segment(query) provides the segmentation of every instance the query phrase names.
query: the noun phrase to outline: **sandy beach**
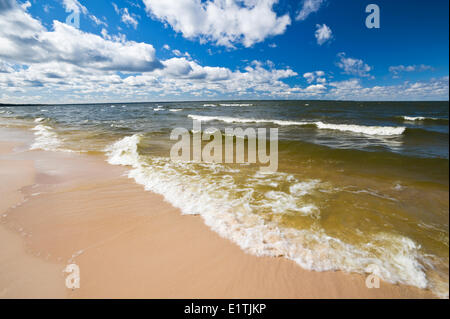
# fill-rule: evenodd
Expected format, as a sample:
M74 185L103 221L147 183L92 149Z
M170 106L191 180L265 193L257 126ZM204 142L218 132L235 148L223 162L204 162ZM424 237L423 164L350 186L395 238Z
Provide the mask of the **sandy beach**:
M236 245L211 231L198 216L183 216L180 211L164 201L163 197L147 191L125 176L126 168L108 165L103 155L83 155L76 153L27 150L33 136L27 131L1 129L0 134L0 243L0 298L435 298L431 292L412 287L381 282L380 288L367 289L364 275L339 272L316 272L304 270L293 262L283 258L259 257L246 254ZM80 266L80 289L66 289L64 268L72 262Z

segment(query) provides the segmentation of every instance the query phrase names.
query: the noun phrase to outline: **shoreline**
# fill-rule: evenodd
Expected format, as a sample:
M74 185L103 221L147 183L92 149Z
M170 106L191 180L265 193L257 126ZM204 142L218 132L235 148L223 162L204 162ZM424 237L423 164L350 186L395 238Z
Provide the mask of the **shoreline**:
M0 189L0 237L3 243L0 254L0 298L268 298L436 298L430 291L408 286L388 284L382 281L379 289L368 289L365 285L365 276L340 272L316 272L303 269L292 261L279 257L258 257L245 253L236 245L209 229L199 216L186 216L165 201L162 196L149 192L124 175L126 168L109 165L103 156L53 152L41 150L14 152L14 148L27 143L28 132L24 132L22 141L4 142L12 139L4 133L14 134L15 130L1 130L0 135L0 174L5 181ZM64 287L65 275L62 271L70 261L80 266L81 288L72 291ZM39 291L45 281L45 291Z

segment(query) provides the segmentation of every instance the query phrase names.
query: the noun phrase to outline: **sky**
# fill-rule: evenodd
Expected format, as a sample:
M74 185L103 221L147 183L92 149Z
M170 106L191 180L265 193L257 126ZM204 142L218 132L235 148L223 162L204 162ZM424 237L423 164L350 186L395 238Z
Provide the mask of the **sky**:
M0 0L0 103L82 103L207 100L286 99L313 100L449 100L449 2L445 0L299 0L95 0L30 0L26 1ZM368 4L376 4L378 11L366 11ZM377 15L380 23L373 27Z

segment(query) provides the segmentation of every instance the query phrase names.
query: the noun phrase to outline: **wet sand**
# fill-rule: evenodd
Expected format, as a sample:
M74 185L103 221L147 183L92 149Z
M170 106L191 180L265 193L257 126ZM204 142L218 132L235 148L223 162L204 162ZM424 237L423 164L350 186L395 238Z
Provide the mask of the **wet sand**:
M0 298L382 298L434 298L431 292L412 287L381 282L381 288L368 289L365 284L366 276L339 272L315 272L304 270L293 262L283 258L257 257L245 253L236 245L211 231L198 216L183 216L180 211L164 201L162 196L148 192L125 176L126 168L108 165L103 156L41 151L26 151L31 135L14 130L0 130ZM80 289L66 289L64 268L72 262L80 267Z

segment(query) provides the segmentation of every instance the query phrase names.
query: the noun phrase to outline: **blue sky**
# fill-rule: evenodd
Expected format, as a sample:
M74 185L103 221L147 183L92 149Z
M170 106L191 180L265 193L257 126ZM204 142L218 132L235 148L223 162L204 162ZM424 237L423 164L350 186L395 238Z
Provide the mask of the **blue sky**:
M135 0L97 1L77 0L20 1L12 0L0 0L0 103L60 103L243 99L331 99L354 100L448 100L449 21L448 16L448 1L388 0L306 0L302 1L280 0ZM380 28L367 28L365 22L367 15L366 6L372 3L377 4L380 9ZM66 20L71 13L79 16L79 25Z

